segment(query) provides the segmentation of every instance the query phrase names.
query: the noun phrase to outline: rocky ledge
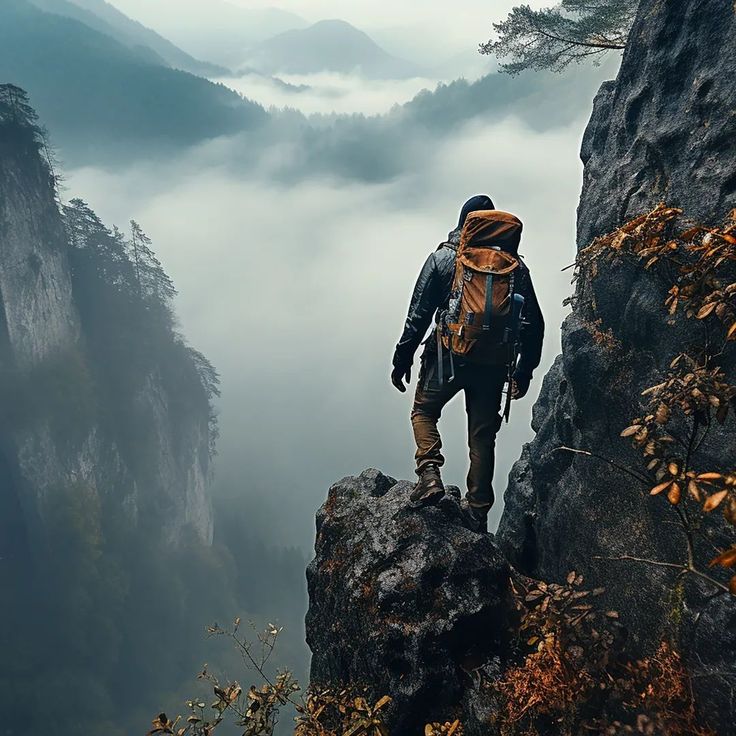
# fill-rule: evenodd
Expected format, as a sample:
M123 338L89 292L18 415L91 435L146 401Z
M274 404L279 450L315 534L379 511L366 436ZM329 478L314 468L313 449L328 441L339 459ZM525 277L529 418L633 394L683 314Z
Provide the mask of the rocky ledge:
M313 653L311 679L314 686L366 685L378 696L389 695L401 706L390 714L393 734L421 733L425 722L461 718L469 735L486 721L491 709L479 685L478 670L486 669L491 676L498 668L509 603L509 568L490 536L476 533L466 528L458 488L451 487L439 506L414 511L407 505L411 484L385 476L377 470L367 470L356 477L348 477L333 485L317 517L316 555L307 572L311 604L307 618L307 639Z

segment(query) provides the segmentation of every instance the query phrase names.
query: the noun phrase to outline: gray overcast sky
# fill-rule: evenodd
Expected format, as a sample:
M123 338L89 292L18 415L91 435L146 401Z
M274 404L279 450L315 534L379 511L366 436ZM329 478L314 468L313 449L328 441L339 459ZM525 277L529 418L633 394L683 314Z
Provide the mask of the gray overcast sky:
M460 0L452 3L442 0L403 0L399 3L387 0L294 0L229 0L230 4L253 9L278 8L296 13L312 23L327 18L341 18L372 34L394 53L400 52L399 44L404 44L408 54L429 57L433 50L440 59L464 50L472 50L491 35L493 22L503 19L512 6L520 4L520 0ZM220 3L226 0L110 0L113 4L136 19L153 26L163 33L177 15L179 23L188 16L196 17L212 2ZM527 4L536 7L555 5L554 1L527 0Z
M399 26L415 29L430 25L436 32L446 32L452 35L462 34L469 38L477 36L479 29L490 28L490 23L505 16L512 7L520 4L520 0L463 0L451 3L446 0L403 0L399 3L388 0L305 0L280 0L274 3L267 0L231 0L235 4L250 8L278 7L298 14L308 20L314 21L324 18L341 18L366 29ZM526 0L533 8L556 4L539 0ZM183 0L182 5L193 2L198 0ZM157 0L149 0L153 5Z

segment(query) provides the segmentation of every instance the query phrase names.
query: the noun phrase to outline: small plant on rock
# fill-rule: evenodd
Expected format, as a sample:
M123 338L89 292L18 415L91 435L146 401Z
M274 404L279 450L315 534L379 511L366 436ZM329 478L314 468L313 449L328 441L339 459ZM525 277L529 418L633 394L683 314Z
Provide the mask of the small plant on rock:
M736 456L723 458L725 467L712 467L706 457L709 436L715 426L724 425L736 406L736 387L726 369L736 336L736 210L731 212L723 225L716 228L683 221L682 211L662 204L598 239L580 252L576 265L577 288L574 303L583 303L595 312L592 284L604 263L633 262L665 279L668 289L663 308L663 318L673 322L679 314L700 324L702 339L674 356L660 381L642 391L643 413L620 432L641 453L645 467L643 474L626 469L627 474L638 479L651 495L666 499L676 513L686 541L687 557L684 562L652 561L626 556L617 559L645 562L678 570L684 575L694 575L715 588L717 592L736 594L736 543L718 551L708 566L731 569L730 580L720 580L698 566L697 542L709 524L712 529L716 512L731 531L721 530L721 537L732 537L736 522L736 464ZM560 448L590 455L594 453L572 448Z
M186 704L190 714L172 719L165 713L160 713L153 721L147 736L214 736L222 726L236 727L241 736L272 736L284 708L296 711L294 736L391 736L386 719L386 709L393 700L386 695L374 701L366 687L349 687L338 689L311 687L304 694L300 685L289 671L279 671L273 678L266 673L267 665L273 654L282 629L272 625L256 635L256 642L249 641L240 634L240 619L236 619L232 627L227 630L215 625L208 628L209 635L228 637L234 644L248 669L257 674L263 683L259 686L252 685L246 690L237 682L222 683L206 667L197 677L211 686L213 698L189 700ZM459 721L427 724L425 732L428 736L462 736L463 730Z
M632 662L625 657L618 612L605 610L595 604L604 589L584 590L582 576L571 571L564 586L519 578L512 585L520 620L517 642L518 665L509 667L498 681L489 685L500 697L499 725L503 736L535 736L542 733L556 733L562 736L580 736L591 733L619 736L626 734L645 734L675 736L715 736L712 732L698 723L690 680L677 650L665 640L651 657Z

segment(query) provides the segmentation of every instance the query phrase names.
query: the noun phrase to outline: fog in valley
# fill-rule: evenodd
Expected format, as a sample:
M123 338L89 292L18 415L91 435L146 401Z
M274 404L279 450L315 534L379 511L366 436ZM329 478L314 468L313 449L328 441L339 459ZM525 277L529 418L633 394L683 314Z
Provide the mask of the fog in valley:
M473 193L488 192L499 207L518 213L526 224L522 251L531 269L548 324L544 361L529 397L514 406L511 424L500 434L496 483L499 493L522 442L530 438L530 408L545 371L559 350L558 328L563 316L562 300L569 291L569 274L560 271L574 259L574 207L580 184L579 139L589 111L583 104L571 124L535 131L512 113L491 125L478 118L444 136L417 131L422 140L406 161L406 150L382 151L386 156L404 157L400 172L384 180L366 183L360 160L353 164L353 177L317 170L312 177L302 166L297 183L283 182L283 168L293 166L288 145L272 144L262 149L252 166L236 164L245 142L237 138L212 141L162 164L137 163L120 170L85 168L68 172L67 187L90 202L106 221L121 222L132 216L145 225L180 292L178 307L182 329L190 341L209 356L222 375L217 491L247 498L253 533L272 543L295 544L307 552L313 541L313 516L331 482L371 466L403 479L412 476L412 443L409 421L410 396L397 394L388 381L392 349L400 333L414 280L425 258L454 226L460 204ZM462 485L466 467L464 408L459 398L443 418L450 482ZM356 97L361 95L361 80L353 79ZM494 523L501 513L501 502L494 509Z

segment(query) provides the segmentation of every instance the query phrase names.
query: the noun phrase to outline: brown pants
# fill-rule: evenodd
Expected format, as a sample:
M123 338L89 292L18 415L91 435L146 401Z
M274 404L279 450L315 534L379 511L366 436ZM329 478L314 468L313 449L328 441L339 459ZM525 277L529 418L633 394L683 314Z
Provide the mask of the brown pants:
M467 479L467 498L470 506L487 511L494 504L493 477L495 461L495 440L502 422L501 412L502 392L507 373L506 366L492 366L476 364L456 360L454 380L448 381L448 372L442 385L437 381L436 358L430 354L423 363L417 386L411 417L417 449L416 454L417 474L428 464L435 464L439 467L444 464L441 439L437 425L444 407L461 389L465 394L465 402L468 419L468 436L470 467Z

